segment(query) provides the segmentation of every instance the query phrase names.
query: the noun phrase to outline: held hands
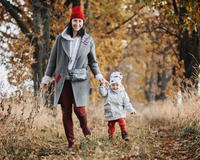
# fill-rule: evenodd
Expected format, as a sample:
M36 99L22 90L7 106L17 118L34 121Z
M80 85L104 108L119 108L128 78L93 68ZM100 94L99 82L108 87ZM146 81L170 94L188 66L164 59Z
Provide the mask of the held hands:
M105 82L103 80L101 83L100 81L100 85L105 87Z
M102 78L99 80L101 82L101 86L110 85L109 83L106 79Z
M48 87L47 84L43 83L41 83L40 88L44 91L48 91Z

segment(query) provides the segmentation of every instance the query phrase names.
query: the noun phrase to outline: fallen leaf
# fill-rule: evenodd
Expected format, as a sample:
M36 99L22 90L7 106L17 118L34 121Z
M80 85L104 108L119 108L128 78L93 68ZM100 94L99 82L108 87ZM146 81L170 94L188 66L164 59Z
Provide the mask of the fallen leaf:
M172 142L164 142L165 145L170 146L174 146L174 143Z
M88 153L95 153L95 151L91 150L89 150Z
M139 156L139 152L135 152L137 151L133 152L130 156L131 157L135 157Z
M58 139L59 137L59 133L58 131L56 136L57 136Z
M55 149L57 147L50 145L49 144L50 149Z
M182 154L185 154L189 152L187 151L180 151L176 153Z
M73 152L69 152L73 155L75 155L77 153Z
M37 157L37 154L36 156L34 151L32 152L31 153L29 156L30 159L33 159Z
M169 155L170 153L167 151L161 151L162 155L163 154Z

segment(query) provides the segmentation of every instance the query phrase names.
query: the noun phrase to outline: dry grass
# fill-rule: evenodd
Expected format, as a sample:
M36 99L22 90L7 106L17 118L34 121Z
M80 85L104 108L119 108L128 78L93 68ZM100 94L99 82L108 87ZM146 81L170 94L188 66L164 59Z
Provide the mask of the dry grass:
M192 126L195 124L198 128L200 124L199 122L200 108L200 100L198 96L197 97L196 92L192 92L190 93L182 93L181 97L177 95L173 96L173 100L172 98L168 98L168 100L164 101L159 101L150 103L149 105L143 108L142 113L141 113L146 120L161 122L161 123L169 125L171 127L177 127L183 129L186 127Z
M151 159L155 158L165 159L166 157L175 156L169 151L170 155L167 155L168 151L161 151L160 145L164 142L160 140L169 141L173 141L167 137L169 136L173 138L175 130L185 133L188 127L195 127L197 131L199 127L198 117L200 111L198 97L191 93L183 96L182 104L177 104L177 96L164 102L155 102L142 107L136 107L140 116L134 117L128 114L126 119L128 132L129 132L130 138L130 142L124 142L121 138L119 126L116 125L115 139L112 141L108 141L107 124L104 120L103 107L103 101L98 102L91 104L86 108L87 112L88 124L94 136L85 138L84 139L77 117L73 114L75 137L79 147L75 149L67 149L67 142L62 124L62 115L60 105L52 109L43 107L45 102L42 100L41 92L38 96L38 100L33 104L32 94L25 91L23 95L14 96L17 98L4 99L1 103L0 110L0 124L1 128L0 133L0 159ZM160 132L160 126L166 129Z

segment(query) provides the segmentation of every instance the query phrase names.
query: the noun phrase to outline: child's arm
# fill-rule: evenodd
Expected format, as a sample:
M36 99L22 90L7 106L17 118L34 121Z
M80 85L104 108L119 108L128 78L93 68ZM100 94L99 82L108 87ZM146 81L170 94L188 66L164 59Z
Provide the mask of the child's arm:
M106 96L108 92L106 88L105 87L105 83L101 82L98 86L98 90L101 95L101 96L105 97Z
M131 114L138 115L138 114L134 108L133 107L131 103L130 104L130 100L126 92L124 92L124 95L123 100L125 109Z

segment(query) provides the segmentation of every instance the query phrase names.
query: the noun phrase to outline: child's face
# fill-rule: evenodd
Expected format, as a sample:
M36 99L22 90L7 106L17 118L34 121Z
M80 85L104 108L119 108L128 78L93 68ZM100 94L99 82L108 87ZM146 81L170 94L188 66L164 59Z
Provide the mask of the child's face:
M111 83L111 88L112 90L117 91L119 90L121 86L119 84L115 83L114 83L112 85Z

